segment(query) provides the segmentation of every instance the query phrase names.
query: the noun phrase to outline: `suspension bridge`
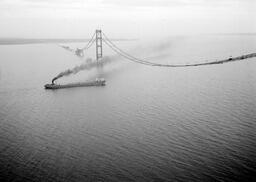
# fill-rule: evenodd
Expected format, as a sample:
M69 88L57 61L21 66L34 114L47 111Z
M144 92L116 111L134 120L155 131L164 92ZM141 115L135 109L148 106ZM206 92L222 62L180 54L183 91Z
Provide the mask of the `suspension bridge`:
M111 39L106 36L102 30L96 30L91 38L86 45L82 48L78 48L75 50L70 49L68 46L61 46L64 48L75 53L77 56L82 57L84 56L84 52L88 49L96 42L96 58L97 62L100 62L103 56L103 43L113 50L113 51L127 60L137 63L149 66L166 67L186 67L199 66L210 65L221 64L236 61L238 61L250 58L256 57L256 53L247 54L235 57L230 57L225 59L212 61L203 62L199 63L173 64L163 64L151 62L140 58L138 58L128 53L120 48L115 44L111 40Z
M127 60L140 64L148 66L167 67L187 67L198 66L211 65L220 64L237 61L246 59L256 57L256 53L247 54L236 57L230 57L226 59L213 61L209 62L194 63L188 64L163 64L151 62L143 59L138 58L128 53L120 48L109 38L100 30L96 30L91 38L84 47L74 50L67 46L61 46L69 51L73 52L80 57L84 57L84 52L92 46L96 41L96 61L88 62L82 64L71 69L68 69L60 73L52 79L52 84L46 84L45 87L47 89L55 89L66 88L86 86L105 86L105 79L98 79L94 81L87 82L62 85L58 85L53 83L58 79L64 76L69 76L67 75L75 74L83 70L90 70L90 69L106 63L103 58L103 43L113 50L113 51Z

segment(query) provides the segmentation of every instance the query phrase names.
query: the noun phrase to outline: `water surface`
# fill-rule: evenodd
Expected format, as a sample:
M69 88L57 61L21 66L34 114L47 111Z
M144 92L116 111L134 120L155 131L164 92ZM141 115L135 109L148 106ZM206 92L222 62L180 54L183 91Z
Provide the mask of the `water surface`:
M57 90L44 90L43 85L50 82L52 78L65 69L81 64L84 61L54 44L28 44L26 45L0 45L0 176L1 181L81 181L239 181L244 180L253 181L253 175L256 171L256 123L256 58L226 64L186 68L163 68L138 65L114 56L110 49L104 46L104 55L113 56L117 59L105 67L83 72L58 80L59 84L104 77L108 84L104 87L77 88ZM240 36L217 35L213 36L173 37L158 42L147 40L115 43L136 56L160 63L188 63L219 59L255 52L256 42L255 36L238 35ZM94 56L94 49L86 51L86 56L90 57ZM83 45L69 43L74 47Z

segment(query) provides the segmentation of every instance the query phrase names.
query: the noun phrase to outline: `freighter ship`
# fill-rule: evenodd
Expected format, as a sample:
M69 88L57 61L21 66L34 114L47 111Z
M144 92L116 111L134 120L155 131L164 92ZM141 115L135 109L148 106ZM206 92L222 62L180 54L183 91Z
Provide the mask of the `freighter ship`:
M47 89L60 89L65 88L80 87L96 86L105 86L106 81L104 80L106 79L97 79L93 81L83 82L74 83L61 85L59 84L55 84L53 81L51 84L47 84L44 86L46 90Z

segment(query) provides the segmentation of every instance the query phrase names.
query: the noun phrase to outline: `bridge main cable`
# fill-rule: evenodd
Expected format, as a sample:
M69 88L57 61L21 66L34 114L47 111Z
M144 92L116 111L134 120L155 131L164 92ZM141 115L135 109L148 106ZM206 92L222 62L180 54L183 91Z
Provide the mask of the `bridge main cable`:
M103 33L104 38L103 41L105 43L115 52L127 59L132 61L138 63L146 65L153 65L154 63L149 62L135 57L127 53L118 47Z
M95 41L95 37L96 33L94 32L93 36L91 38L88 42L86 46L82 48L82 50L86 50L86 49L90 48Z
M220 60L215 61L198 63L186 64L162 64L150 62L142 59L137 58L127 53L114 44L103 32L104 39L103 40L104 44L105 43L115 52L127 59L134 62L150 66L167 67L185 67L200 66L217 64L221 64L229 62L235 61L256 57L256 53L253 53L236 57L235 58L231 58Z
M144 62L139 61L132 58L127 55L124 54L119 51L105 40L103 38L103 42L107 45L115 52L125 58L134 62L146 65L151 65L151 64Z

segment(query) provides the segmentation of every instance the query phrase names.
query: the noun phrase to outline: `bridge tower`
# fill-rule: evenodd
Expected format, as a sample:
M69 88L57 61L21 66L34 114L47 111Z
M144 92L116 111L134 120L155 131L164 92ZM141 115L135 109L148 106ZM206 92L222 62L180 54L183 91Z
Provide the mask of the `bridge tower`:
M100 30L96 30L96 58L98 62L100 58L101 60L103 52L102 51L102 31Z

